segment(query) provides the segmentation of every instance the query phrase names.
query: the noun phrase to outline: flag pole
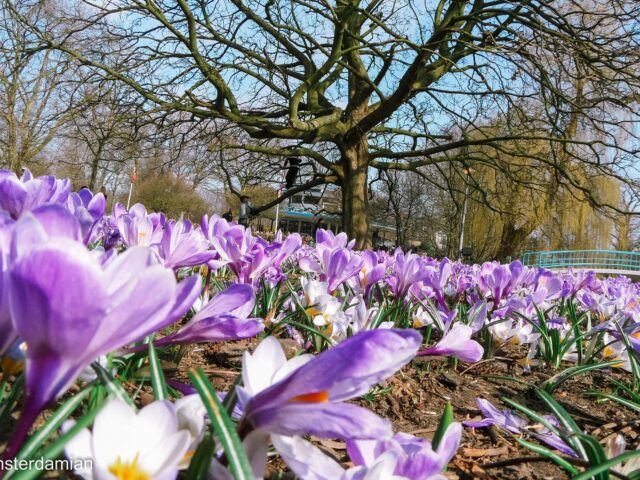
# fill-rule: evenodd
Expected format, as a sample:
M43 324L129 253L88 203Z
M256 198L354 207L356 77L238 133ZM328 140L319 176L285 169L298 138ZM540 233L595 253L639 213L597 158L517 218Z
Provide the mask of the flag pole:
M128 196L127 205L127 211L129 210L131 198L132 196L133 187L137 180L137 170L135 166L134 167L133 171L130 177L130 188Z
M129 210L132 193L133 187L133 183L131 183L130 186L129 195L128 193L127 207L127 211Z

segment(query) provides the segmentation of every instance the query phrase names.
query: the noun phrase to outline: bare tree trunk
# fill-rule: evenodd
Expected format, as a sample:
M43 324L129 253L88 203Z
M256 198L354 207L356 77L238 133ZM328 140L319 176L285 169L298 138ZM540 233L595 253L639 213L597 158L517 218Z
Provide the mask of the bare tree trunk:
M8 89L6 102L7 100L6 110L7 114L5 118L7 125L6 159L8 165L10 170L14 171L17 175L21 174L22 163L18 154L18 133L16 111L16 86L14 82Z
M516 228L513 224L509 223L504 225L501 237L500 245L496 254L496 259L503 262L508 257L514 257L520 253L528 237L533 231L533 226L526 224L520 228Z
M345 145L341 148L344 171L342 178L342 217L343 228L349 237L356 240L356 249L371 248L370 224L368 198L368 171L369 155L367 137L363 136L352 144Z
M98 147L94 155L91 166L91 173L90 177L89 186L88 186L91 191L95 191L96 187L96 183L98 171L104 145L102 141L98 141Z

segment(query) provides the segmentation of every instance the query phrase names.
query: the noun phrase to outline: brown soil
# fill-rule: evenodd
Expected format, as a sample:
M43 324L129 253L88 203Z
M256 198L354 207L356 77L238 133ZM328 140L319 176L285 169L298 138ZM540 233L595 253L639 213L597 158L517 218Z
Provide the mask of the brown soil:
M541 413L550 413L528 385L491 376L513 377L536 386L559 372L549 368L541 368L526 376L514 358L522 357L516 352L500 353L505 354L471 366L438 358L418 357L394 376L383 382L369 395L356 402L393 421L396 430L431 439L446 403L451 401L457 421L481 418L475 399L479 396L490 401L499 408L507 408L500 402L501 397L507 397ZM523 448L512 437L494 427L481 429L465 428L461 446L446 475L453 479L554 479L569 478L565 471L538 455ZM610 379L629 380L629 375L623 372L597 371L567 380L552 395L572 416L584 431L595 436L603 443L612 435L619 433L624 435L629 445L636 447L640 433L640 418L637 413L613 403L597 401L595 397L584 394L590 391L613 391L614 386ZM184 357L176 378L185 381L188 368L202 366L216 388L223 391L231 386L240 369L242 353L248 348L252 350L257 340L231 342L195 349ZM343 441L324 440L318 442L318 446L338 460L348 461ZM294 343L284 339L283 344L289 356L295 354L296 348ZM275 461L271 467L272 471L282 470L282 463Z
M516 352L498 352L503 355L470 366L439 358L418 357L394 376L373 389L371 393L356 402L391 420L397 430L426 438L432 438L446 403L451 401L457 422L481 417L475 401L478 396L487 399L499 408L507 408L500 402L501 397L507 397L541 413L550 413L527 385L493 376L511 376L528 383L538 385L558 372L548 368L538 369L526 376L514 358L522 357ZM452 479L555 479L568 478L567 474L553 463L519 446L513 438L496 428L480 429L465 428L461 447L450 465L447 476ZM623 372L597 371L567 380L552 395L572 416L584 431L595 436L603 443L612 435L622 433L631 447L637 447L640 433L640 418L637 413L613 403L596 401L596 397L585 395L589 391L613 391L612 379L629 380L629 375ZM198 345L190 348L178 367L166 371L169 377L189 384L187 373L190 368L202 367L217 391L228 391L240 371L243 352L254 348L258 341L254 339L210 345ZM344 442L329 440L317 441L318 446L338 460L348 462ZM281 475L285 466L277 459L270 462L271 478L293 478L289 474ZM151 388L146 386L139 394L138 398L141 405L154 401ZM295 343L289 340L281 340L288 356L293 356L297 349ZM0 447L7 439L13 426L8 424L0 432ZM48 473L46 478L73 478L67 475ZM49 414L45 412L38 423Z

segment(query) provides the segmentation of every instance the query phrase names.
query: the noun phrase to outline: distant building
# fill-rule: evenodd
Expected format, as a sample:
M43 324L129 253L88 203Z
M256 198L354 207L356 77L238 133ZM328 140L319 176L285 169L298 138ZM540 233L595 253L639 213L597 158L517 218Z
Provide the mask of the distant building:
M331 230L336 233L342 231L341 193L339 189L330 185L325 185L312 188L299 194L294 195L282 203L278 228L285 232L296 232L313 236L314 229L320 219L322 228ZM371 232L377 247L384 247L389 248L395 245L395 228L390 224L377 220L371 222Z
M341 225L342 221L340 212L341 208L339 194L335 187L325 185L312 188L294 195L282 203L278 227L285 232L298 232L302 234L312 235L314 228L320 219L323 228L336 232L341 231Z

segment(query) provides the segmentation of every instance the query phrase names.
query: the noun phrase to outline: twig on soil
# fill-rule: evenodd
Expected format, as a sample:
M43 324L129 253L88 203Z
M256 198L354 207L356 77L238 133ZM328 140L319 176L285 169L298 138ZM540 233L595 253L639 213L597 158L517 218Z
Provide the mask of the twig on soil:
M407 433L414 435L429 433L433 433L438 429L436 428L422 428L424 429L413 430Z
M208 374L212 375L227 376L237 376L239 372L235 371L229 371L225 370L213 369L204 368L203 371Z

